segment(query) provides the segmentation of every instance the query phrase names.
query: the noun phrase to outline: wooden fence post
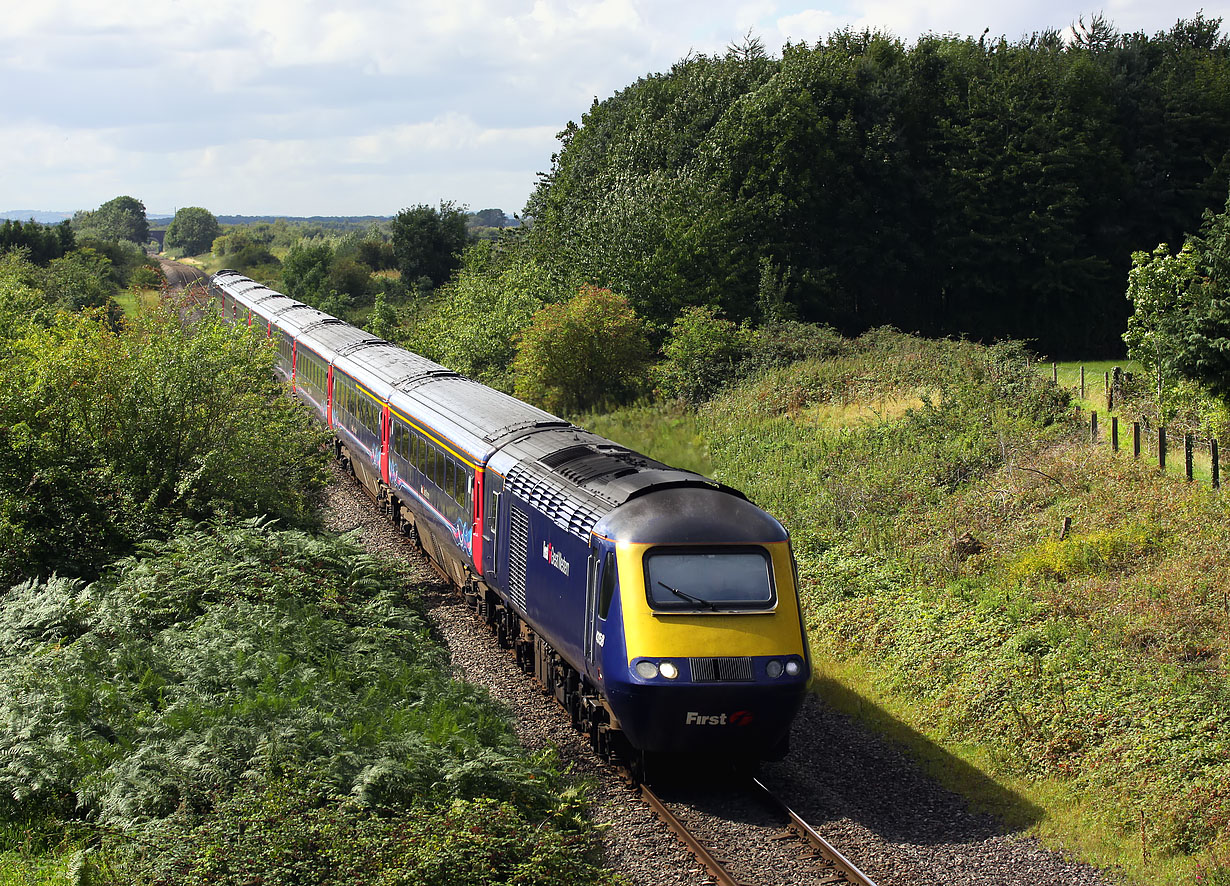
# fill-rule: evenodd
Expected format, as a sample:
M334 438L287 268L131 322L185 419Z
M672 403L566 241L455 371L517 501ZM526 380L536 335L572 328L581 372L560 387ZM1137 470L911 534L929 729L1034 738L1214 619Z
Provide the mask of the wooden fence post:
M1188 433L1184 437L1185 459L1185 474L1187 482L1192 482L1194 477L1193 462L1194 434Z
M1164 471L1166 466L1167 443L1166 442L1166 430L1165 426L1159 426L1158 431L1158 468Z
M1085 399L1086 394L1085 373L1085 369L1083 365L1080 366L1080 384L1081 400Z
M1112 416L1111 420L1112 434L1112 448L1114 452L1119 452L1119 421L1117 416Z
M1220 486L1219 453L1219 449L1218 442L1215 438L1211 440L1211 459L1212 481L1212 487L1217 490Z
M1057 362L1053 360L1052 365L1052 376L1053 380L1057 385L1058 380L1057 367Z
M1091 443L1096 444L1098 443L1098 416L1096 411L1091 410Z
M1133 455L1135 459L1139 459L1141 454L1141 426L1139 421L1133 422Z

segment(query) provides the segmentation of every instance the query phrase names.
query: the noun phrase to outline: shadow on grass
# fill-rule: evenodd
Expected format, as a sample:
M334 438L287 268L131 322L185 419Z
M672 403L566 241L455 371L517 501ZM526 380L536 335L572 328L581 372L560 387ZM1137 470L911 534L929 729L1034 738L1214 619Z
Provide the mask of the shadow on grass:
M790 754L783 762L766 765L765 772L788 800L799 803L799 812L814 823L841 818L854 820L887 841L919 845L986 839L1031 826L1043 819L1045 811L939 746L880 707L832 679L818 678L792 729Z

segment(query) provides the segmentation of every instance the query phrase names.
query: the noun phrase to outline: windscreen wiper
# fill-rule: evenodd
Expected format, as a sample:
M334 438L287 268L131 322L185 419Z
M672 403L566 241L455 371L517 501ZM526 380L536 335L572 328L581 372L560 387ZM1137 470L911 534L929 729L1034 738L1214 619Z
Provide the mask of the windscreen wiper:
M705 606L716 612L718 608L712 601L697 597L670 586L661 581L657 583L682 599Z

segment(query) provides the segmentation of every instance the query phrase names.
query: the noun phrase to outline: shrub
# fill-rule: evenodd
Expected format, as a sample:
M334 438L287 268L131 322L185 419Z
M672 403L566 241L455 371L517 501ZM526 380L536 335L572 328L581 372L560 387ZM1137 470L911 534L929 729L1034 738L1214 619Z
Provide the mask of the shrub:
M324 433L272 378L273 350L241 328L229 326L212 314L191 325L182 324L172 305L140 316L131 326L117 332L94 315L63 316L51 329L32 329L5 344L6 368L0 382L0 583L56 571L92 577L101 564L147 533L165 533L179 518L203 519L215 514L275 515L295 524L310 523L325 474Z
M653 378L659 391L666 397L696 404L706 401L734 376L745 352L747 335L735 323L720 318L717 309L709 307L687 307L675 320L663 349L665 359L654 367Z
M462 265L452 281L441 289L431 310L405 342L406 346L459 372L506 391L513 389L512 365L516 352L516 340L546 302L560 300L564 292L550 285L543 270L531 259L523 255L499 255L491 243L481 243L470 247L464 253Z
M645 327L624 297L605 289L587 287L564 304L550 305L538 311L522 334L514 363L516 395L551 411L573 414L598 405L625 401L644 388L649 348Z

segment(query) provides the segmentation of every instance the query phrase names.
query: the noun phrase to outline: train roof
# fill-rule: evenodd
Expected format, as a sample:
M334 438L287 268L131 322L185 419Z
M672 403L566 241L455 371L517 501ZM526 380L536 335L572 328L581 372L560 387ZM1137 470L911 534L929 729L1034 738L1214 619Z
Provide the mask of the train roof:
M746 500L741 493L699 474L671 467L453 371L429 359L392 344L231 271L219 271L212 279L241 301L269 309L274 323L362 384L404 416L425 424L504 477L508 487L569 531L586 538L596 525L618 508L648 493L674 489L704 490L727 498L684 496L681 501L708 500L711 508L716 501ZM612 527L624 531L641 523L634 508ZM782 532L776 520L767 518ZM745 509L731 505L740 514Z
M609 514L648 492L670 488L701 488L742 499L741 494L699 474L671 467L592 432L570 426L547 429L515 439L503 448L498 461L509 463L505 481L511 489L543 511L563 528L585 537Z

